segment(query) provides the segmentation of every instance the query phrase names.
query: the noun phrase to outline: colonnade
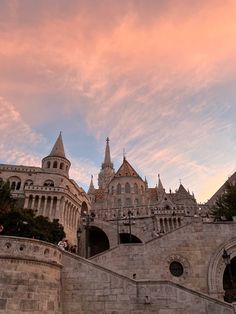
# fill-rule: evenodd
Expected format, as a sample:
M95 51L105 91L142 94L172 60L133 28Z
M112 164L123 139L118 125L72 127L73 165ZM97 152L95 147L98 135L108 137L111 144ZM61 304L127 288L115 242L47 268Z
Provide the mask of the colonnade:
M65 227L74 230L76 230L78 222L79 216L79 207L75 205L69 200L65 200L64 196L60 197L56 196L35 195L31 195L25 197L24 209L25 208L31 209L36 211L37 215L41 215L47 217L51 220L55 219L59 219L60 223Z
M157 230L161 233L166 233L171 231L174 230L182 225L182 222L180 217L167 217L159 218L158 216L157 221Z

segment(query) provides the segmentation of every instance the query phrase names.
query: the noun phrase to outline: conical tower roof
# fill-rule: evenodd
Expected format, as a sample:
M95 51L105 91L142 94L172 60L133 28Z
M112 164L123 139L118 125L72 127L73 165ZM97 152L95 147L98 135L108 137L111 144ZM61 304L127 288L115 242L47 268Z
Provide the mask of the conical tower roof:
M106 168L108 167L113 169L113 163L111 161L110 149L109 142L110 141L108 137L107 136L106 143L105 153L104 162L102 164L102 169Z
M160 178L160 174L158 174L158 184L157 189L160 191L164 191L164 188Z
M94 192L95 188L94 189L93 179L93 175L91 175L91 179L89 188L88 193L89 194L93 192Z
M111 159L110 152L109 141L110 141L108 137L107 136L106 143L105 156L104 160L104 164L111 164Z
M119 169L118 170L115 175L115 177L136 177L140 178L140 176L138 174L126 159L124 156L123 162Z
M57 157L61 157L66 159L64 148L62 137L61 131L57 139L49 156Z

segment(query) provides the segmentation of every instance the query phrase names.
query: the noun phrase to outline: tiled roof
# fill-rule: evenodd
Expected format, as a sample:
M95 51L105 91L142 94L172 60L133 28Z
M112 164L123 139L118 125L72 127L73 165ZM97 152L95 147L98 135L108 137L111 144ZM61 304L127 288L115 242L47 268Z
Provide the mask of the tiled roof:
M125 157L123 160L123 161L122 165L120 167L117 172L116 171L115 177L136 177L140 178L140 176L138 174L126 159Z

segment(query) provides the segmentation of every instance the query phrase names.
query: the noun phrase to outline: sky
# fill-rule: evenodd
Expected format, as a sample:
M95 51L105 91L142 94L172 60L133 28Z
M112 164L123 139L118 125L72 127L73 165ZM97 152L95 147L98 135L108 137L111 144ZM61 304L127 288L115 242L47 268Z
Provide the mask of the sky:
M111 155L116 171L121 164L124 148L127 159L143 178L147 178L150 188L156 185L159 172L166 191L178 189L180 182L195 195L198 202L206 202L236 169L236 13L236 0L119 0L43 0L39 1L25 0L0 0L0 163L40 166L42 157L48 155L60 131L63 137L66 154L72 163L70 176L87 191L92 173L96 181L104 155L106 136L110 138Z

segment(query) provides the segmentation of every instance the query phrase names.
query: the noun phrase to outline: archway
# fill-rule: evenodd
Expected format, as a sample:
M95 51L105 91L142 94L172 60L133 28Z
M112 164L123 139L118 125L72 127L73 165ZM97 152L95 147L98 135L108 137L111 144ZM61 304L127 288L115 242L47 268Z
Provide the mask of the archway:
M104 251L109 249L110 247L109 240L105 232L100 229L100 228L93 226L92 225L89 229L89 249L90 247L89 253L89 257L91 257Z
M230 264L226 266L223 277L223 288L225 292L224 299L227 302L231 303L236 301L236 257L234 257L230 262Z
M139 238L132 234L126 233L120 233L120 242L121 244L128 243L142 243L142 242Z

